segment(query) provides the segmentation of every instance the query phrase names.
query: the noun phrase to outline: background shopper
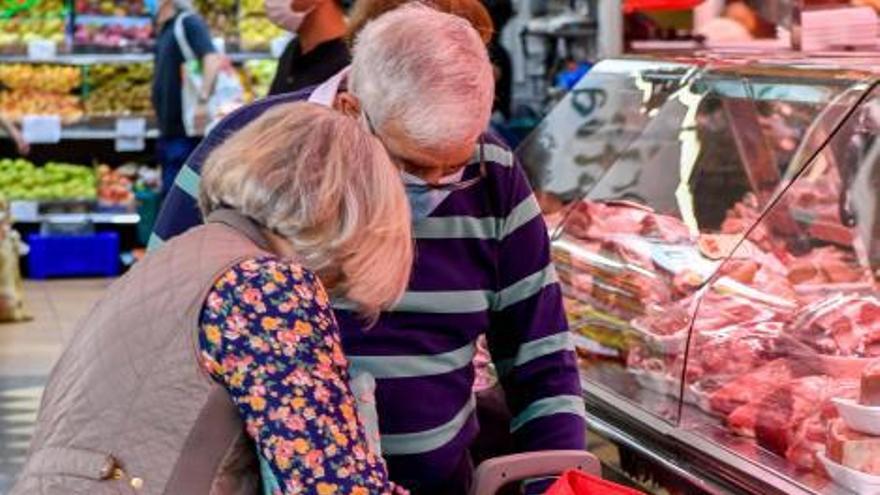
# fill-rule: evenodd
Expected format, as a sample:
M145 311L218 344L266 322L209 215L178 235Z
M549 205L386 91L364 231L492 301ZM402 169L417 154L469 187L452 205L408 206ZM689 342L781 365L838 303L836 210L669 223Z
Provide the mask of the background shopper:
M376 400L384 453L393 479L419 494L466 493L473 467L468 450L479 430L473 397L475 341L486 334L513 417L510 425L516 450L585 449L584 409L575 357L549 252L549 238L536 201L525 176L508 148L486 130L493 100L494 75L485 48L476 32L463 19L419 6L404 6L382 15L366 26L357 38L350 75L333 104L370 124L398 165L404 169L418 256L406 295L392 312L384 312L368 333L345 300L334 303L345 350L357 372L373 374L377 382ZM187 173L195 177L204 158L216 144L273 106L334 91L326 84L313 93L305 91L257 102L227 117L195 153ZM187 189L180 188L178 210L163 209L160 234L165 240L200 221L178 213L188 211Z
M178 16L186 15L183 24L184 35L197 58L201 61L203 70L203 82L196 112L196 121L207 123L207 102L212 92L217 75L225 62L224 58L216 52L209 29L202 19L194 12L191 0L157 0L157 3L148 3L154 16L159 34L156 41L152 94L152 100L156 115L160 136L157 142L158 163L162 166L163 196L167 194L186 160L200 141L200 137L187 135L183 119L182 102L183 83L180 69L185 59L174 33L174 26Z
M22 134L16 125L2 115L0 115L0 128L3 128L16 147L17 152L21 155L27 155L30 151L30 145L24 138Z
M332 294L353 300L363 320L373 319L400 298L408 279L413 255L409 211L398 173L377 139L365 132L359 121L317 105L294 103L274 107L218 147L205 164L200 203L209 223L173 240L167 247L148 256L114 284L73 335L48 381L29 457L12 495L129 493L146 487L155 494L257 493L260 474L255 453L263 460L262 480L282 493L395 493L380 456L370 452L348 383L348 368L324 283Z
M287 45L279 60L277 71L271 85L269 94L273 95L297 91L323 82L350 64L350 55L344 39L347 29L344 9L339 0L265 0L265 7L268 18L279 27L297 35Z

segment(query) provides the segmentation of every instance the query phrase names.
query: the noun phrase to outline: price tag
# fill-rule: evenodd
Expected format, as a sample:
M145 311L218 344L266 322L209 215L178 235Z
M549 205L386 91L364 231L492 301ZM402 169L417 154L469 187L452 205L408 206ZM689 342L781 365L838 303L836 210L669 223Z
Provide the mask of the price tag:
M280 58L289 43L292 39L292 37L289 33L272 39L270 43L270 52L272 57L277 59Z
M226 42L224 38L220 37L212 38L212 42L216 51L220 54L226 54Z
M25 140L29 143L37 144L41 143L54 144L60 142L61 138L61 120L60 116L54 115L25 115L22 120L22 134Z
M56 54L56 43L53 41L42 39L33 40L28 43L28 58L35 60L46 60L55 58Z
M10 202L10 213L14 222L37 222L39 215L38 206L40 205L35 201L25 201L17 200Z
M121 118L116 120L116 131L115 150L118 152L126 152L141 151L145 149L146 121L144 118Z

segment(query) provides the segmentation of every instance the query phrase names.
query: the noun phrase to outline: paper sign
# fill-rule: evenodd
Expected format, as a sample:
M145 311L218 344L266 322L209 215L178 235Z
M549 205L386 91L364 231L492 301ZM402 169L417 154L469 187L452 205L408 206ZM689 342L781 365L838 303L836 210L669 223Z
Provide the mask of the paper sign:
M53 144L61 141L61 118L56 115L25 115L22 120L22 134L26 142L35 144L44 143Z
M15 222L34 222L39 218L38 202L34 201L23 201L17 200L10 202L10 212L12 217Z
M226 42L224 38L220 37L216 37L212 39L214 47L218 53L222 54L226 54Z
M56 55L56 43L53 41L42 39L30 41L28 44L28 58L35 60L46 60L54 58Z
M280 58L292 38L290 35L283 35L272 39L270 43L270 52L272 57L277 59Z
M120 118L116 120L116 133L117 137L144 137L146 134L146 119L142 118Z
M116 120L116 131L115 150L118 152L126 152L141 151L145 149L146 121L144 118L121 118Z
M144 138L117 138L115 141L115 151L120 152L129 152L144 151L146 144Z

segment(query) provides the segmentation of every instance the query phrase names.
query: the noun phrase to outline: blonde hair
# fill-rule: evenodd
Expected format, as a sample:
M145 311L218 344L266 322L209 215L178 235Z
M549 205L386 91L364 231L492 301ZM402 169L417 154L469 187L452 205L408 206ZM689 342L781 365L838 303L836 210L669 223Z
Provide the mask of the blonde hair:
M202 173L200 205L205 215L224 207L233 208L290 241L305 267L315 272L335 295L343 295L358 305L360 312L373 322L381 310L390 308L401 296L408 282L413 258L410 211L400 177L379 140L364 130L359 121L328 108L310 103L298 102L276 106L231 136L208 157Z
M421 3L438 11L454 15L467 20L479 34L484 44L488 44L491 40L494 32L494 27L491 15L480 0L422 0ZM357 0L352 8L349 18L349 25L347 40L350 45L354 44L356 38L367 23L381 16L406 4L414 3L414 0Z

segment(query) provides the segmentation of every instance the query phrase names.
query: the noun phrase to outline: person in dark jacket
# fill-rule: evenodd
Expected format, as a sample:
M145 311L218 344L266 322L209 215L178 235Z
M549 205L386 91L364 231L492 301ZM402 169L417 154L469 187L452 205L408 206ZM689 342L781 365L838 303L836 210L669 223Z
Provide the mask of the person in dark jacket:
M280 58L278 68L268 94L273 95L293 92L322 83L347 66L350 62L350 54L344 38L347 31L347 27L343 5L339 0L265 0L265 7L268 18L279 27L297 36L288 43Z

